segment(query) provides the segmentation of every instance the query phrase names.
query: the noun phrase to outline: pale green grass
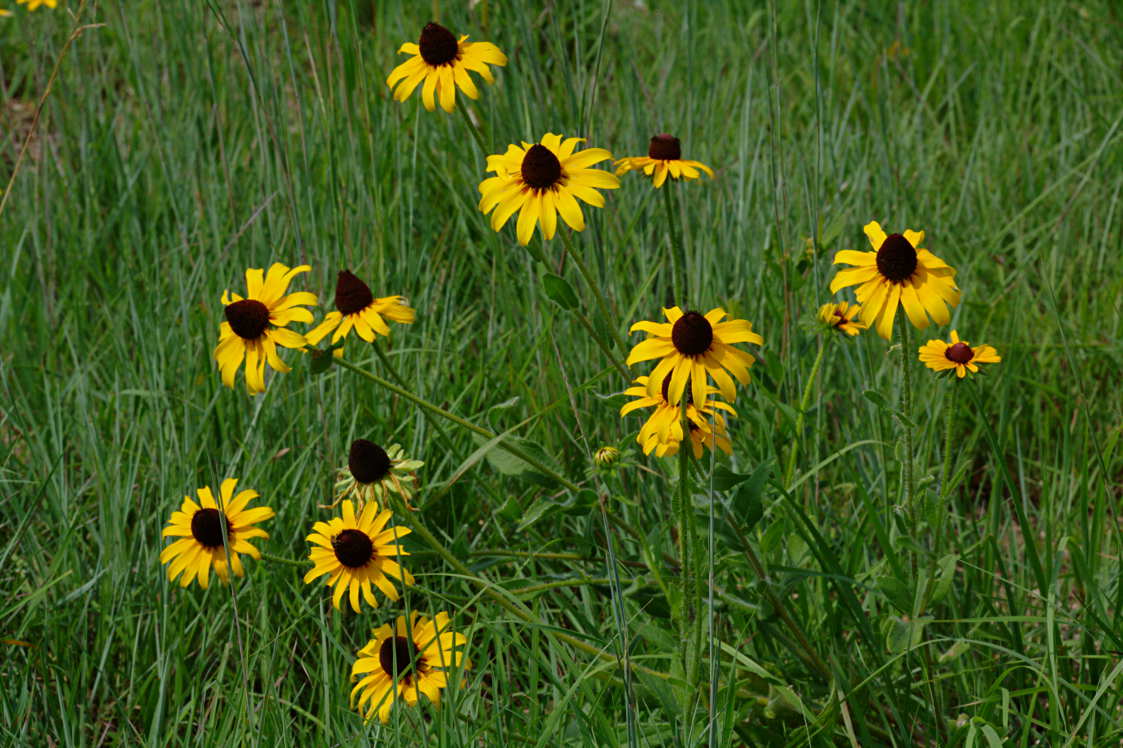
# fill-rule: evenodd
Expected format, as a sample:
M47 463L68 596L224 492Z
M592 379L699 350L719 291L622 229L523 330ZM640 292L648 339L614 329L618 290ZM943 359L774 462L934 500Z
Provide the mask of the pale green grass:
M1121 247L1123 18L1113 3L796 4L617 2L607 19L601 2L448 4L171 2L95 3L81 21L95 24L71 48L0 222L0 591L0 637L33 645L0 644L0 744L394 745L627 745L630 718L638 745L849 745L847 720L861 745L1117 745L1123 736L1121 539ZM184 494L233 474L277 510L266 552L296 560L352 437L399 443L424 461L421 521L504 589L574 581L523 597L543 620L666 671L681 647L647 560L675 557L667 527L673 466L636 453L637 418L617 418L624 381L575 319L544 297L535 263L507 229L496 235L475 208L485 160L460 118L389 100L384 82L395 53L436 12L455 31L496 42L512 59L474 107L491 153L551 131L580 135L620 156L641 154L654 131L679 133L689 156L717 167L717 179L680 188L694 307L722 306L754 323L767 340L750 387L739 394L734 457L715 461L742 474L765 470L741 506L761 505L760 522L737 521L769 568L771 585L835 676L833 685L807 668L723 519L714 532L715 636L728 647L719 658L712 732L704 706L682 712L671 688L640 678L627 699L619 669L568 647L496 606L416 542L410 607L450 610L470 640L474 668L441 709L399 710L388 727L365 726L347 707L349 664L371 630L399 609L335 613L323 588L301 584L302 568L263 560L232 590L171 587L158 560L161 528ZM898 508L897 363L877 336L831 342L802 437L796 491L779 485L817 339L801 322L826 301L834 250L866 247L860 227L869 220L926 230L929 248L956 267L964 296L952 323L967 340L995 344L1005 361L959 389L947 538L934 549L929 521ZM471 460L479 445L470 435L339 369L314 379L302 364L256 401L221 386L212 358L223 288L239 289L246 266L310 262L307 287L329 304L336 271L349 266L381 294L406 293L419 315L383 349L411 391L497 432L516 427L571 479L605 491L621 595L612 590L604 521L592 492L573 494ZM574 239L614 310L605 319L570 261L564 271L598 330L658 316L666 277L666 223L660 197L633 175ZM33 109L74 21L60 9L20 10L0 24L0 180L6 185ZM944 383L916 368L917 470L926 492L940 469ZM914 629L917 568L958 553L946 595ZM633 465L599 483L591 477L591 450L605 443L628 449ZM485 556L488 549L580 553L582 562ZM350 359L386 373L370 350L354 346Z

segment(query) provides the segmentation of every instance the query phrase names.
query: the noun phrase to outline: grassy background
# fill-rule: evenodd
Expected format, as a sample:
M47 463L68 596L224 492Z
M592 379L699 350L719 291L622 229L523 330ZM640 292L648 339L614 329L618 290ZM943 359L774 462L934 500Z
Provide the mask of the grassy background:
M1114 3L745 3L595 2L370 3L94 2L80 21L95 24L69 50L0 220L0 636L33 645L0 644L0 742L25 745L180 744L626 745L630 719L642 745L752 744L871 745L1117 745L1123 737L1123 588L1120 584L1121 248L1123 18ZM759 477L745 502L764 516L742 526L769 567L769 582L835 675L831 684L805 666L731 533L715 532L715 633L723 643L712 733L704 709L681 710L667 685L636 680L627 699L617 671L514 619L415 543L413 608L453 611L476 666L440 711L399 709L389 727L363 726L346 705L352 654L397 608L336 613L323 587L301 585L302 568L263 560L235 588L173 589L158 562L159 532L185 493L235 475L277 511L264 551L296 560L307 555L306 534L353 437L400 443L424 462L420 521L507 590L559 581L554 589L519 593L544 620L666 672L680 645L645 560L675 554L667 528L673 465L635 453L639 417L617 418L624 381L574 318L548 301L512 226L496 235L475 208L485 163L462 118L390 101L384 81L400 44L436 15L453 31L496 42L511 59L473 109L491 153L549 131L580 135L620 156L642 154L652 132L673 131L718 177L678 188L692 272L686 307L723 306L753 322L766 341L750 387L739 394L734 456L716 463ZM958 390L948 536L933 548L931 520L900 504L896 361L876 334L829 345L804 430L795 491L784 493L779 476L795 433L794 414L819 343L802 323L826 299L834 250L867 246L860 227L869 220L926 230L929 248L956 267L964 296L952 323L967 340L995 344L1005 361ZM341 370L313 378L302 364L256 400L222 387L212 357L224 288L240 289L244 270L277 261L314 266L299 284L330 300L336 271L348 266L381 294L405 293L419 312L416 325L396 328L384 351L411 390L495 431L514 428L589 492L572 495L480 459L472 436ZM564 271L600 329L658 317L668 244L661 196L631 176L574 240L614 309L603 317L571 262ZM0 24L0 176L6 184L78 5L18 11ZM951 389L914 363L917 467L927 497L942 461L940 416ZM939 603L916 610L916 570L947 558ZM591 474L590 452L605 443L630 451L619 474ZM576 552L587 562L502 557L482 550ZM351 359L385 374L370 349L353 347Z

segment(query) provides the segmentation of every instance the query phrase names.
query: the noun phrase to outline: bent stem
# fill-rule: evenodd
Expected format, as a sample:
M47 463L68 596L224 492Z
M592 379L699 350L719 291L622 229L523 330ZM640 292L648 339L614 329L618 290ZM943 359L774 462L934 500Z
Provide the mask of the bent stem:
M805 415L809 405L810 396L824 355L825 347L822 335L820 335L817 355L806 383L801 397L799 410L795 426L794 439L785 470L783 483L786 490L791 488L798 449L802 439Z

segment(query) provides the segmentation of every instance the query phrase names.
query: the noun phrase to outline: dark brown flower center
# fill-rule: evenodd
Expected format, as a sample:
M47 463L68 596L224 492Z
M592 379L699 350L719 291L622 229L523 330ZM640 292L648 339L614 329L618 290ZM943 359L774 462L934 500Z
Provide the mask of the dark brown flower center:
M225 519L227 537L231 536L232 529L229 520L215 508L205 508L196 511L191 520L191 531L195 540L208 549L222 547L223 542L222 528L219 519Z
M679 318L673 325L671 335L672 343L681 354L688 356L695 356L703 353L709 349L713 341L713 328L709 321L700 313L693 311L688 311Z
M372 303L374 299L372 292L366 284L347 269L338 273L335 295L335 304L339 312L345 315L354 314L364 309Z
M389 456L383 448L365 439L358 439L353 442L350 448L348 466L352 475L357 482L364 484L370 484L385 478L390 471L392 465Z
M362 568L370 562L374 555L374 545L369 536L357 529L345 529L331 539L332 546L337 559L340 563L349 568L355 569Z
M225 306L224 310L226 318L235 334L244 339L251 340L257 339L262 335L269 323L269 310L262 302L252 299L245 299Z
M958 342L946 348L945 357L949 360L957 364L967 364L973 357L973 350L966 344L962 342Z
M894 283L900 283L910 278L916 269L918 262L918 258L916 250L902 234L895 234L888 235L877 252L876 263L879 273L885 278Z
M409 637L395 636L385 639L379 650L379 660L382 670L396 680L400 678L408 680L422 665L421 653L415 643Z
M669 388L673 374L673 372L666 375L663 381L661 390L664 402L669 402ZM684 391L685 398L688 405L693 404L692 389L691 387L686 387Z
M657 134L650 139L648 156L652 159L663 160L680 160L682 155L681 150L681 144L679 138L669 134Z
M442 66L450 63L457 58L459 51L457 39L448 29L438 24L430 22L422 30L419 41L420 54L426 63L432 66Z
M558 182L562 174L560 162L553 152L548 148L540 144L534 144L527 150L522 161L521 174L523 182L535 189L546 189Z

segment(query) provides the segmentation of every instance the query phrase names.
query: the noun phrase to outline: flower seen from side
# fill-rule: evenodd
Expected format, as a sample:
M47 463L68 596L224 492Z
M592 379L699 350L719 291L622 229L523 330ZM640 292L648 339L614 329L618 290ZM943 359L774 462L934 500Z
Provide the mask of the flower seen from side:
M619 179L611 173L588 167L612 158L610 151L600 148L575 149L585 139L576 137L563 139L561 135L547 132L537 144L510 145L505 153L487 156L487 170L496 174L480 183L479 190L482 196L478 207L485 215L491 213L491 228L498 232L517 211L517 239L522 246L528 244L537 224L544 239L552 239L556 233L558 214L573 231L584 231L585 222L579 200L599 208L604 206L605 200L598 190L619 188Z
M930 340L919 348L919 359L928 368L938 372L954 370L959 379L965 378L968 372L979 373L979 363L998 363L1002 360L994 347L987 345L979 345L972 347L965 341L960 340L956 330L951 330L950 343L937 339Z
M350 446L347 466L339 470L335 486L336 501L349 498L354 499L357 511L362 511L367 503L374 503L385 508L390 493L398 494L408 507L416 479L415 471L425 464L421 461L407 457L399 444L393 444L387 449L366 439L356 439Z
M722 308L714 308L704 315L696 311L683 312L678 306L663 309L667 322L640 321L631 326L630 332L640 330L648 333L650 337L633 347L626 361L627 366L646 360L660 359L647 382L647 394L654 399L660 395L660 387L667 375L671 377L665 399L672 405L678 405L688 384L691 389L693 402L704 402L706 398L707 374L714 379L722 398L731 402L735 400L736 392L730 373L744 385L748 385L750 368L755 361L753 356L733 346L737 343L763 344L763 340L748 321L736 319L722 322L727 313Z
M392 601L399 600L399 593L390 580L395 579L407 586L414 585L414 577L394 559L408 554L396 542L411 532L409 528L398 526L386 527L392 516L391 510L380 511L376 502L369 502L357 517L354 505L349 499L342 502L342 515L325 522L317 520L306 539L312 544L309 559L315 565L304 577L305 585L326 574L325 584L334 588L331 601L338 610L343 596L347 593L352 609L357 613L361 611L360 594L369 606L377 608L378 603L370 587L375 586Z
M643 408L654 408L637 435L636 441L640 444L645 454L650 454L654 451L657 457L672 456L678 453L683 436L680 406L668 401L668 389L671 382L671 375L667 373L655 397L649 394L649 377L640 376L624 394L636 398L621 408L620 413L622 417L633 411ZM703 400L701 406L696 406L691 394L687 391L687 411L692 451L695 458L700 460L704 446L712 449L719 448L727 454L731 454L732 448L727 432L725 417L719 410L736 417L736 411L727 403L714 399ZM706 384L704 390L706 397L717 394L716 388Z
M374 297L368 285L348 270L344 270L338 273L334 300L337 309L329 312L321 323L306 334L309 344L316 345L331 332L331 341L333 345L345 339L353 331L364 341L373 343L377 335L390 336L390 329L386 320L402 324L412 324L416 319L415 311L403 296ZM335 349L335 356L342 356L342 347Z
M237 371L245 360L245 382L250 395L265 391L264 374L266 363L276 371L284 373L291 370L277 354L277 346L302 350L306 345L305 336L286 327L293 322L311 323L313 314L304 306L317 304L316 296L308 292L287 293L288 286L296 275L310 270L309 266L303 265L291 269L280 263L274 263L265 275L260 267L246 270L247 297L224 291L221 299L226 320L220 324L219 342L214 351L224 384L232 389Z
M857 336L861 330L868 329L868 325L860 320L861 307L857 304L850 304L846 302L827 303L819 308L817 317L819 321L829 328L833 329L850 336Z
M682 159L681 143L678 137L668 134L657 134L650 139L648 155L644 157L626 157L615 162L617 177L631 170L642 170L644 174L652 178L654 188L661 188L668 176L676 180L681 179L692 180L700 178L700 173L704 171L711 179L714 175L712 169L701 162Z
M43 6L53 9L57 7L57 0L17 0L17 4L27 4L30 11L34 11ZM0 13L1 14L7 14L5 13Z
M835 255L834 262L855 266L839 270L829 286L832 293L849 286L857 286L856 295L862 309L862 320L875 326L880 337L890 339L894 318L899 306L903 307L910 323L919 329L925 329L931 320L942 326L950 321L950 308L957 305L960 297L954 278L956 271L929 251L920 247L925 233L907 230L902 234L886 234L875 220L863 228L875 251L842 250Z
M229 552L229 566L237 577L245 576L240 553L260 560L260 552L248 541L255 538L267 539L269 534L253 525L274 517L274 510L265 506L248 508L248 504L260 495L255 491L247 489L234 494L237 478L227 478L220 486L221 507L217 504L209 485L196 490L198 503L185 496L180 509L172 514L168 524L162 532L162 537L180 538L164 548L160 555L160 564L168 564L167 574L169 581L175 581L178 576L180 586L186 587L195 579L204 590L209 586L209 576L212 568L221 581L228 582L227 551ZM222 541L225 524L226 546Z
M448 686L448 671L454 668L471 669L471 663L461 649L468 643L465 635L451 630L448 613L439 612L432 620L413 611L409 617L398 616L393 627L386 623L373 631L373 638L360 650L351 671L353 680L357 680L350 694L355 707L367 721L377 713L382 724L388 722L394 701L403 700L408 706L418 706L419 694L424 694L434 706L439 706L442 690Z
M437 101L446 112L454 111L457 87L471 99L478 99L479 92L469 73L474 71L490 84L495 81L489 65L505 66L508 58L491 42L468 42L468 36L455 37L446 27L430 22L422 29L418 43L404 43L398 50L400 54L409 54L410 58L392 70L386 81L396 101L406 101L420 83L422 87L422 101L427 111L435 111Z

